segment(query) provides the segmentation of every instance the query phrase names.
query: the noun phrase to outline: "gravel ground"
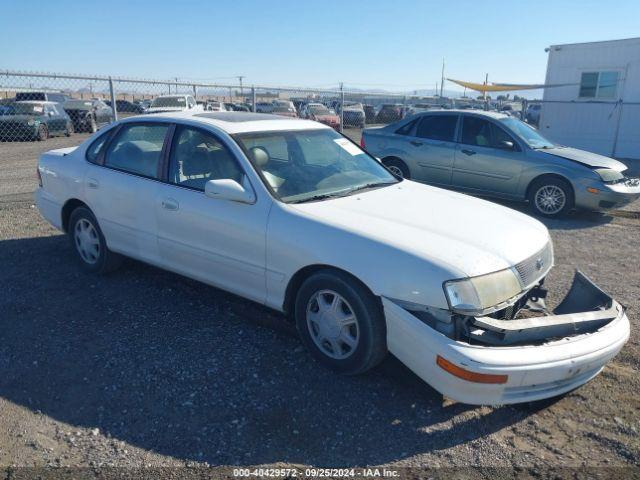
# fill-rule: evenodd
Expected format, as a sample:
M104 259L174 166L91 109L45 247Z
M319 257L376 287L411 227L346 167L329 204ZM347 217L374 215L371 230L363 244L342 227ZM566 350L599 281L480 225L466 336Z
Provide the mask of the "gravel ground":
M508 407L470 407L445 400L392 357L366 375L342 378L320 367L301 347L292 328L281 315L230 294L132 260L120 270L104 278L86 275L78 267L67 239L42 220L32 203L37 155L44 150L80 143L85 134L39 142L0 143L0 373L0 467L11 470L11 466L132 467L251 465L435 467L470 466L509 467L538 477L551 467L626 466L637 474L640 455L640 334L640 272L636 265L640 248L640 218L578 213L563 221L546 221L555 242L557 266L548 277L551 305L557 303L568 288L574 267L579 267L627 307L633 330L629 343L600 376L582 388L559 399ZM638 201L626 211L640 211Z

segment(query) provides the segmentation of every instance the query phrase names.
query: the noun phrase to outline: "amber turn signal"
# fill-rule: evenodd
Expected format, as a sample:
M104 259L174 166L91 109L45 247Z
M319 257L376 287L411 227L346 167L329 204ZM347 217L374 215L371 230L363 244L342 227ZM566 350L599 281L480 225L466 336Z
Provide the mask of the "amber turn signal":
M490 374L484 374L472 372L462 368L452 363L438 355L436 361L438 366L449 373L457 377L470 382L490 384L502 384L506 383L508 379L508 375Z

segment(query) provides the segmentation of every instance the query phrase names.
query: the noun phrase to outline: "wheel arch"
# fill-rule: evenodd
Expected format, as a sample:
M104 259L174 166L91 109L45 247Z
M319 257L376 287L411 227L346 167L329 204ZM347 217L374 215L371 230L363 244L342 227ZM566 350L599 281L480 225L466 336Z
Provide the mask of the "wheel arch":
M360 279L352 273L341 268L326 264L312 264L301 268L292 275L286 287L283 305L283 311L290 319L294 309L296 294L304 282L306 280L319 271L323 271L327 270L336 272L347 276L360 284L375 296L370 287Z
M544 173L536 176L532 179L527 186L526 190L525 197L528 200L530 197L533 186L539 181L545 178L554 178L562 181L566 183L569 187L571 191L572 196L571 201L573 205L575 202L575 190L571 181L566 177L560 174L556 173Z
M81 207L85 207L91 211L91 208L84 202L76 198L73 198L66 201L62 208L61 213L61 222L64 232L68 232L68 225L70 217L72 213L76 208Z

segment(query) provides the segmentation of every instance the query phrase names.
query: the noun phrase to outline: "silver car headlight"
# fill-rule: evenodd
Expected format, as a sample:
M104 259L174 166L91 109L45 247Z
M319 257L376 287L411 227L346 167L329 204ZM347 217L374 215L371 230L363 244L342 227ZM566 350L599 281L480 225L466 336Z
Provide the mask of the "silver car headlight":
M509 303L522 292L522 288L516 275L511 268L489 274L444 282L443 287L450 309L455 312L467 315L484 315L497 310Z

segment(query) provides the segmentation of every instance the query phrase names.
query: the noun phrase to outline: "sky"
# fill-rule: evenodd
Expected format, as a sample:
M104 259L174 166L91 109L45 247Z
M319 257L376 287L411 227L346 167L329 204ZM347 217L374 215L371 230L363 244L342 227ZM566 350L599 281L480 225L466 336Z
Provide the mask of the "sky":
M548 45L625 38L640 36L640 0L593 1L589 0L540 1L498 0L454 1L400 0L297 0L238 0L72 1L68 0L46 1L0 0L3 21L0 30L0 69L167 79L236 83L235 75L245 75L244 84L336 88L341 81L348 88L404 91L433 88L440 79L443 57L445 61L445 76L481 83L488 72L489 81L511 83L544 83L547 55L544 50ZM457 90L456 86L447 82L446 89Z

